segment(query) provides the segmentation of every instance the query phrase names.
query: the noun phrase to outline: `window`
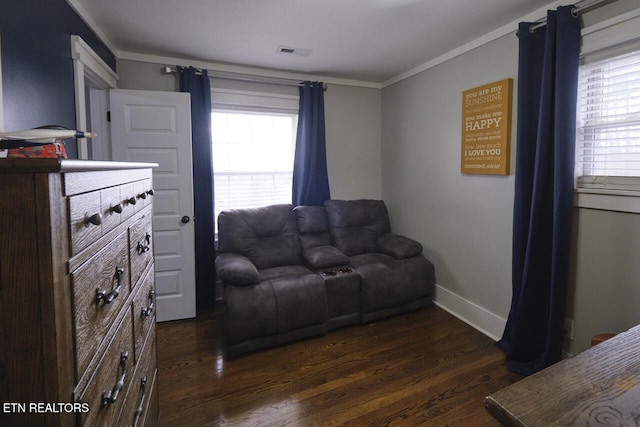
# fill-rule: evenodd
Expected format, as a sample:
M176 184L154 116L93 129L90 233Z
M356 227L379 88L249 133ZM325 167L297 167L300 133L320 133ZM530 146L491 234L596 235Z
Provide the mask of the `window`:
M595 188L630 189L636 190L640 189L640 180L630 177L640 177L640 50L617 56L580 66L577 116L578 120L576 145L577 153L576 172L578 176L578 187Z
M580 80L578 96L576 155L576 169L577 185L574 201L575 207L640 214L640 145L639 92L640 73L637 65L640 61L640 9L635 9L603 20L594 15L591 24L582 29Z
M218 214L223 210L256 207L280 203L291 203L292 191L292 179L297 121L297 114L263 111L239 111L219 109L212 110L212 134L216 230Z

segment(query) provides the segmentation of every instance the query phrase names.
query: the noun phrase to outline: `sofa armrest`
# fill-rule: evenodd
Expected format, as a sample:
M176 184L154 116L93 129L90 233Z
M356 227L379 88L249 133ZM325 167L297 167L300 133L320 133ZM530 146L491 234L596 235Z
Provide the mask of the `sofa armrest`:
M215 266L218 277L221 279L224 285L245 286L259 283L259 274L256 267L247 257L233 253L222 253L217 256L215 260Z
M421 254L423 249L422 245L418 242L410 238L392 233L385 233L378 237L376 242L377 250L382 253L389 255L397 259L403 259L412 257Z
M313 270L331 267L346 265L349 263L350 259L342 251L332 246L315 246L317 247L308 248L303 250L303 257L305 261Z

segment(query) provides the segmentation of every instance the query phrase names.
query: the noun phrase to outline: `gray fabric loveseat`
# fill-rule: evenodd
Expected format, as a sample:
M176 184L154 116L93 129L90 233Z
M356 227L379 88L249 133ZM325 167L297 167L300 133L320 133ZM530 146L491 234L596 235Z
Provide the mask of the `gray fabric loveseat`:
M422 246L414 240L392 233L385 203L379 200L329 200L322 206L273 205L261 208L223 211L218 218L218 254L215 262L217 274L224 286L224 324L227 353L230 357L320 334L339 327L368 322L431 305L435 281L434 266L422 254Z

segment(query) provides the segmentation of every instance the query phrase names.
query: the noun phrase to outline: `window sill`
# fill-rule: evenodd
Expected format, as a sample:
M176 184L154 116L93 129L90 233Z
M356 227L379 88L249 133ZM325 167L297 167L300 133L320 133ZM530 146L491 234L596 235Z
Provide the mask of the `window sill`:
M574 194L574 207L592 209L632 213L640 213L640 191L628 190L605 189L589 188L576 188Z

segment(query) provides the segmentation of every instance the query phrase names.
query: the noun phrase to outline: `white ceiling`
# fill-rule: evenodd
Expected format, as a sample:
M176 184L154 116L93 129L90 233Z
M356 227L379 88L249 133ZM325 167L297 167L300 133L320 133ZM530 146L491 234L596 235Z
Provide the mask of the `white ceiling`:
M550 0L107 0L68 0L105 40L117 56L130 58L135 54L141 54L200 61L248 66L368 82L383 83L511 23L550 4ZM309 56L288 55L277 52L280 46L313 50Z

